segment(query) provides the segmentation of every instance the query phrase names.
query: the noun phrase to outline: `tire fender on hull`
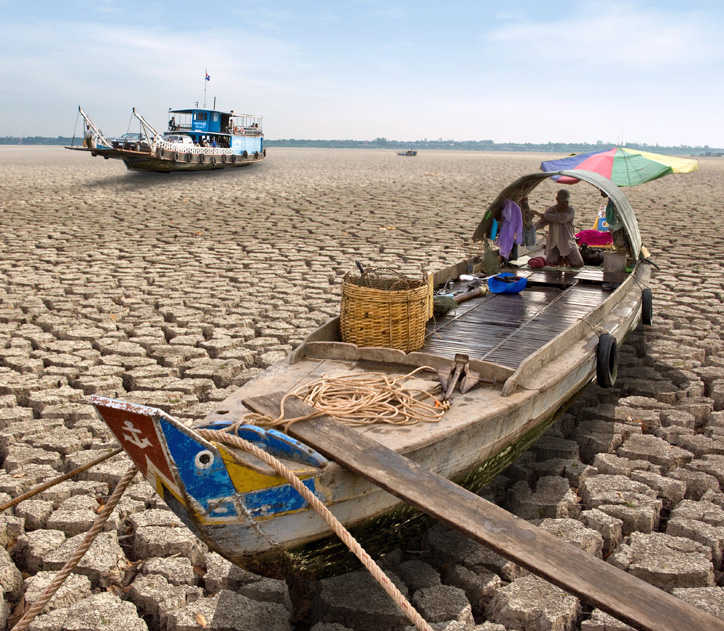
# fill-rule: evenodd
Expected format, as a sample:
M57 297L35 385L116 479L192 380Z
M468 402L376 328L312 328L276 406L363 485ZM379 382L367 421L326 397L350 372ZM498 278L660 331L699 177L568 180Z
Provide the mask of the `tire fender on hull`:
M597 349L596 366L596 376L597 384L604 388L612 387L616 381L618 365L618 345L615 337L609 333L603 333L599 338Z
M645 325L651 325L653 321L653 297L652 292L650 288L644 288L642 292L642 323Z

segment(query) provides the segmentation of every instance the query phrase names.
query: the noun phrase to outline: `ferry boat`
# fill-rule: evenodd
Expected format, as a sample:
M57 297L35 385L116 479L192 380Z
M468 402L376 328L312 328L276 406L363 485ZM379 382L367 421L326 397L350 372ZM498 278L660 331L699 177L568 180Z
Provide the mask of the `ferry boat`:
M141 131L137 134L128 134L116 139L108 139L79 105L78 111L85 123L85 134L82 146L71 146L65 148L89 152L94 156L122 160L129 170L159 172L208 170L246 166L262 160L266 157L263 130L263 117L203 108L169 109L170 120L165 131L161 133L133 108L133 115L139 120Z

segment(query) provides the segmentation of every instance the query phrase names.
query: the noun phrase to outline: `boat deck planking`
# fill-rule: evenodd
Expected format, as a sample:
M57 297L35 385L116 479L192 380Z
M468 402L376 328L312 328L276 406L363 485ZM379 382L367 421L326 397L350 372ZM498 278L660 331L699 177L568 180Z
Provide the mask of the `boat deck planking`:
M428 325L423 351L453 358L456 353L463 353L472 358L490 361L514 369L525 359L605 301L610 295L610 289L604 287L604 283L618 284L627 278L627 274L609 274L598 268L581 268L581 271L555 270L525 271L517 270L518 274L529 279L529 287L517 294L487 294L461 304L455 311L433 320ZM452 288L453 292L465 291L469 282L458 280Z

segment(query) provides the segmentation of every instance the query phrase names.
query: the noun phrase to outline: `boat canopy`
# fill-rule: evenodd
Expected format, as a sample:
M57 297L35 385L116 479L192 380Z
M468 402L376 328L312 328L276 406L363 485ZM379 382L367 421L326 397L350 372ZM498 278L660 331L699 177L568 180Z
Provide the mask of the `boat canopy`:
M637 258L640 254L642 243L637 220L632 207L621 189L609 179L596 173L583 170L563 170L552 172L538 172L523 176L504 188L490 205L484 215L473 236L473 241L480 241L490 237L493 219L500 220L504 200L510 200L518 203L539 185L542 181L557 175L566 176L587 182L601 191L613 202L617 216L627 237L630 250L632 255Z

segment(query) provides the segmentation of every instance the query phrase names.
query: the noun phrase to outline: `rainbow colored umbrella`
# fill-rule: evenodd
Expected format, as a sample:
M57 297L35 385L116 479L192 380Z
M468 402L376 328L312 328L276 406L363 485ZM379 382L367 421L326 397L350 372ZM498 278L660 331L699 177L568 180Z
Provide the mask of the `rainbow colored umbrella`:
M541 170L545 172L565 170L585 170L597 173L609 179L619 186L634 186L674 173L688 173L698 170L698 161L684 158L652 153L617 146L612 148L599 151L579 154L559 159L541 162ZM565 176L554 177L559 183L574 184L580 180Z

